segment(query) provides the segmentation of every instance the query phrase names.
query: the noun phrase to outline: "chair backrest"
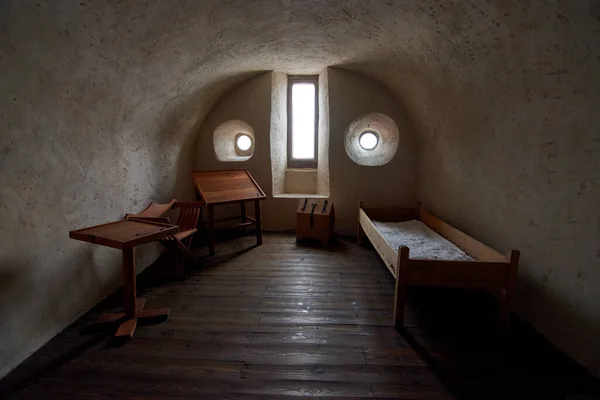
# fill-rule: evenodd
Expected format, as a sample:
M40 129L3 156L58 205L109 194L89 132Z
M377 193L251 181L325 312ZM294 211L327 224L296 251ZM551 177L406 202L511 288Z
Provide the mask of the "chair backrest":
M169 203L163 204L153 202L141 212L136 214L127 214L126 217L135 217L150 218L154 218L159 217L172 208L175 203L176 203L176 199L172 199Z
M175 203L174 207L180 208L178 220L177 224L180 228L180 231L184 231L194 229L196 229L199 216L201 211L201 207L199 204L185 203Z

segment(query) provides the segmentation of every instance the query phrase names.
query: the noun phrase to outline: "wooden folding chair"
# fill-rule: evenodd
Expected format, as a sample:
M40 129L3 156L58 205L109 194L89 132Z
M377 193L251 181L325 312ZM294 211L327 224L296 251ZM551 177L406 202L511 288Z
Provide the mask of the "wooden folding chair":
M177 223L179 229L176 233L166 236L159 241L170 253L177 257L172 266L169 275L179 278L183 277L183 271L186 261L193 261L196 259L189 250L192 240L194 234L198 231L197 226L199 216L201 211L202 203L196 202L178 202L174 199L170 202L165 204L151 203L148 207L138 214L128 214L126 218L144 219L162 222L169 222L169 218L161 216L171 209L179 208L179 213Z
M125 219L135 218L138 219L159 220L155 222L160 222L170 219L167 217L162 217L163 214L171 209L176 202L176 199L172 199L169 203L163 204L155 203L153 202L141 212L136 214L126 214Z
M160 243L169 251L173 254L177 254L177 259L174 263L172 273L173 277L182 277L186 261L194 261L195 258L189 249L194 235L198 230L197 225L202 205L202 203L194 202L174 202L173 208L180 208L178 219L176 224L179 226L179 231L160 240Z

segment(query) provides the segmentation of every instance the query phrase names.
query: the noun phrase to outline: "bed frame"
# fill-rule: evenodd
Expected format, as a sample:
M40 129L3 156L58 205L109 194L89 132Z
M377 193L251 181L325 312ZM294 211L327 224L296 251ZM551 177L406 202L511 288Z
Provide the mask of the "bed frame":
M469 288L480 288L499 294L500 304L498 316L500 324L506 327L509 325L520 253L513 249L507 257L501 254L439 219L422 208L419 202L415 208L366 208L361 200L359 206L358 243L362 244L366 235L396 280L394 308L394 326L400 330L403 325L407 286L435 286ZM458 247L474 259L473 261L460 261L421 259L410 259L410 248L402 245L396 252L375 227L372 220L390 222L401 222L417 219Z

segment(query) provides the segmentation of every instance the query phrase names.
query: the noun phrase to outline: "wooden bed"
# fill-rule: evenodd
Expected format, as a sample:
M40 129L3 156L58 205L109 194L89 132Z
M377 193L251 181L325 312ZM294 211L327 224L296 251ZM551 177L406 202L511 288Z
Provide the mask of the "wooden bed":
M403 324L407 286L434 286L472 288L479 288L499 294L500 304L498 316L501 324L508 327L520 253L513 249L507 257L503 255L437 218L425 210L417 203L416 208L365 208L361 200L359 208L358 240L360 245L366 235L396 280L394 310L394 324L396 328L401 328ZM390 224L410 221L417 220L445 239L464 253L467 260L454 260L419 258L411 258L411 249L406 246L392 247L389 242L376 225L381 228L379 221Z

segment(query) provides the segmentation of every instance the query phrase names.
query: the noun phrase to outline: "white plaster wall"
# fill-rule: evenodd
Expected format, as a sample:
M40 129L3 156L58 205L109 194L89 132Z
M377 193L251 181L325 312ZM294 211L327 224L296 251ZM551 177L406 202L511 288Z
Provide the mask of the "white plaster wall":
M330 166L329 162L330 132L329 92L328 77L328 69L324 69L319 75L319 123L318 127L319 131L318 140L318 165L316 185L316 193L325 196L330 196Z
M417 141L416 135L405 112L392 93L380 84L359 74L337 68L329 68L330 122L330 170L331 196L336 208L336 231L344 233L356 233L358 200L364 200L367 206L379 207L392 206L412 206L416 203ZM356 163L347 155L344 144L346 128L357 118L372 112L383 113L394 120L399 130L399 145L395 156L384 166L362 166Z
M292 194L304 194L309 198L311 194L313 195L317 194L318 180L318 170L312 169L286 169L284 186L285 188L285 193Z
M583 1L553 5L523 4L507 9L483 8L485 15L499 24L492 34L477 36L464 34L474 22L465 20L455 26L456 34L446 39L456 42L472 41L464 50L442 55L446 61L435 86L428 86L423 92L420 109L426 117L422 120L421 153L419 165L419 197L439 215L498 250L521 249L521 259L518 284L518 313L569 355L600 376L600 206L600 117L599 8ZM481 31L490 23L484 20L471 28Z
M285 177L287 166L287 137L285 133L287 132L287 74L277 71L272 72L271 101L271 107L272 111L270 119L270 137L269 141L270 145L271 164L269 167L272 171L272 179L273 195L279 195L285 193Z

